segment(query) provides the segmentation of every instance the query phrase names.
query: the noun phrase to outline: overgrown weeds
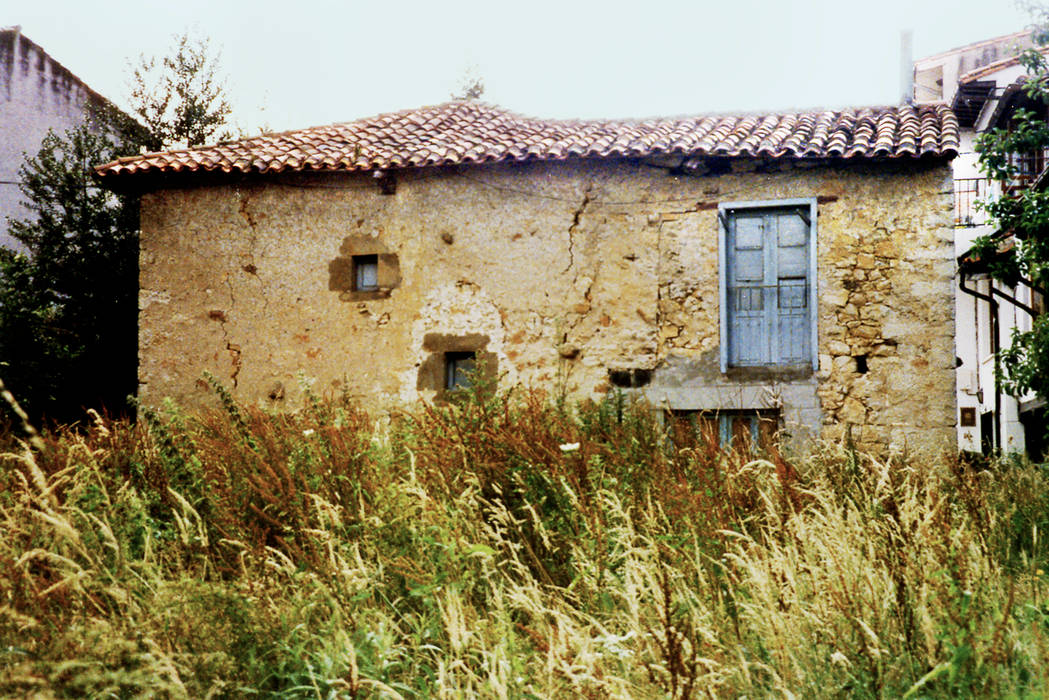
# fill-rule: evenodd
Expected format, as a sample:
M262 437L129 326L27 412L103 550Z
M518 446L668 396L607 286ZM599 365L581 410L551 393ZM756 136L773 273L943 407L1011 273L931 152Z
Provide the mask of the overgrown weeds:
M880 460L827 444L805 459L721 449L711 435L675 445L651 411L616 398L570 409L533 394L498 396L479 392L391 417L375 417L346 402L313 397L296 413L273 413L238 404L215 382L216 410L188 415L172 404L142 411L138 425L96 417L81 429L48 431L36 451L8 437L0 497L0 695L152 697L616 697L827 696L872 697L1039 696L1047 692L1049 474L1043 466L1012 460L977 469L956 460Z

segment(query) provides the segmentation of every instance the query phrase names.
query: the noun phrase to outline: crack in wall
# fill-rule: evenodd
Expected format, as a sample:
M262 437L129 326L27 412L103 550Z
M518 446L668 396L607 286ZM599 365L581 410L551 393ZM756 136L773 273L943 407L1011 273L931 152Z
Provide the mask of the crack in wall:
M662 336L661 330L666 319L666 315L663 308L664 298L663 265L664 246L663 241L663 230L664 218L660 215L656 231L656 240L657 240L655 261L656 293L656 315L657 353L662 354L665 350L667 342ZM668 300L670 296L669 284L667 284L666 292Z
M231 369L230 376L233 388L236 389L238 385L238 377L241 367L241 358L242 352L239 345L235 345L227 340L226 348L230 355L231 359Z
M565 318L567 327L560 335L558 345L569 342L570 337L578 326L590 311L591 292L596 276L596 271L583 293L584 302L582 304L585 310L568 313Z
M574 265L574 234L579 226L582 217L591 201L591 193L594 186L593 182L589 182L584 192L582 201L579 207L574 211L572 222L568 229L568 251L569 261L563 272L568 272Z
M230 377L234 390L238 385L238 378L241 367L241 358L242 352L241 347L237 344L232 343L227 326L228 320L228 315L224 314L218 318L222 332L225 349L230 354L231 364ZM229 273L225 274L225 281L230 298L229 312L232 312L235 307L236 302Z
M239 200L238 212L247 224L248 230L248 244L247 251L241 254L240 267L243 271L255 278L259 283L259 289L263 299L268 303L268 298L266 292L266 286L259 277L256 262L255 252L258 245L257 219L249 208L253 195L248 191L237 189L237 195Z
M250 200L250 195L243 190L238 189L237 192L239 200L239 205L238 210L240 214L245 220L248 225L250 230L254 233L256 225L256 222L254 217L249 210L248 207Z
M560 348L568 346L570 337L590 310L591 291L597 275L596 269L583 292L583 302L576 307L576 311L567 313L563 318L565 326L556 328L555 345L559 350L556 372L556 382L559 394L563 396L567 390L574 363L570 359L560 352ZM570 272L576 267L575 254L575 234L579 227L583 216L592 200L591 195L595 186L592 180L585 187L582 200L573 213L572 220L568 228L568 262L561 274ZM571 288L574 293L580 274L580 269L573 270Z

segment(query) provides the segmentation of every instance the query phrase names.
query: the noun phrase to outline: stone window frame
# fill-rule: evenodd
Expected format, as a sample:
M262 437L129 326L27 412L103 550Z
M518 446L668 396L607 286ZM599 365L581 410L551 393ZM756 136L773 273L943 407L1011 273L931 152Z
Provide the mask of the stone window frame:
M733 370L754 370L758 372L790 367L774 364L752 367L736 367L729 364L728 257L729 230L727 225L730 217L737 211L769 210L792 207L797 208L808 207L809 219L809 229L808 296L810 339L810 362L813 373L819 369L818 348L818 218L818 197L719 202L717 216L719 233L718 238L719 316L720 348L720 369L724 375Z
M383 242L372 236L356 234L347 237L342 241L338 256L329 262L329 291L337 292L341 301L362 301L379 300L389 298L393 290L401 285L400 265L397 253L390 251ZM375 287L359 288L357 262L362 258L375 258Z
M480 371L481 388L486 392L494 391L498 383L498 358L495 352L489 351L489 336L478 333L452 334L436 332L424 334L422 346L425 355L419 366L416 389L420 391L434 391L434 401L447 401L457 390L448 388L448 355L452 356L473 353L476 369Z

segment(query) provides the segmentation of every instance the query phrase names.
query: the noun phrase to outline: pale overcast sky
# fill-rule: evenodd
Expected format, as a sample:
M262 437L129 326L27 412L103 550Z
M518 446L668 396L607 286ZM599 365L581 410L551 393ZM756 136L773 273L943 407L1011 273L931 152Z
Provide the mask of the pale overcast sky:
M899 101L900 30L913 30L915 58L1022 29L1030 19L1009 0L763 0L587 2L544 0L514 2L459 0L290 0L283 2L267 0L0 0L0 26L22 25L22 32L100 93L122 106L127 94L128 63L142 53L163 55L175 33L188 30L209 36L221 57L238 125L253 132L262 124L278 130L324 124L445 101L467 69L474 67L487 86L483 99L529 115L545 117L632 117L883 104Z

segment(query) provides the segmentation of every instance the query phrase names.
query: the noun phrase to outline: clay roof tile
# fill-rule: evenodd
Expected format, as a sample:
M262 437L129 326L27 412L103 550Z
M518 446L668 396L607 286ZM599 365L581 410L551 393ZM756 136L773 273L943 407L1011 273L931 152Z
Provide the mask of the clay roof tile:
M545 120L526 117L481 103L457 101L420 109L384 114L352 122L254 137L230 143L128 157L95 168L101 178L153 173L219 170L242 173L292 170L357 171L475 162L582 157L639 157L672 152L694 158L713 155L788 158L870 158L926 155L954 156L958 148L958 124L952 112L943 105L856 108L832 111L760 115L690 117L673 119L623 120Z

